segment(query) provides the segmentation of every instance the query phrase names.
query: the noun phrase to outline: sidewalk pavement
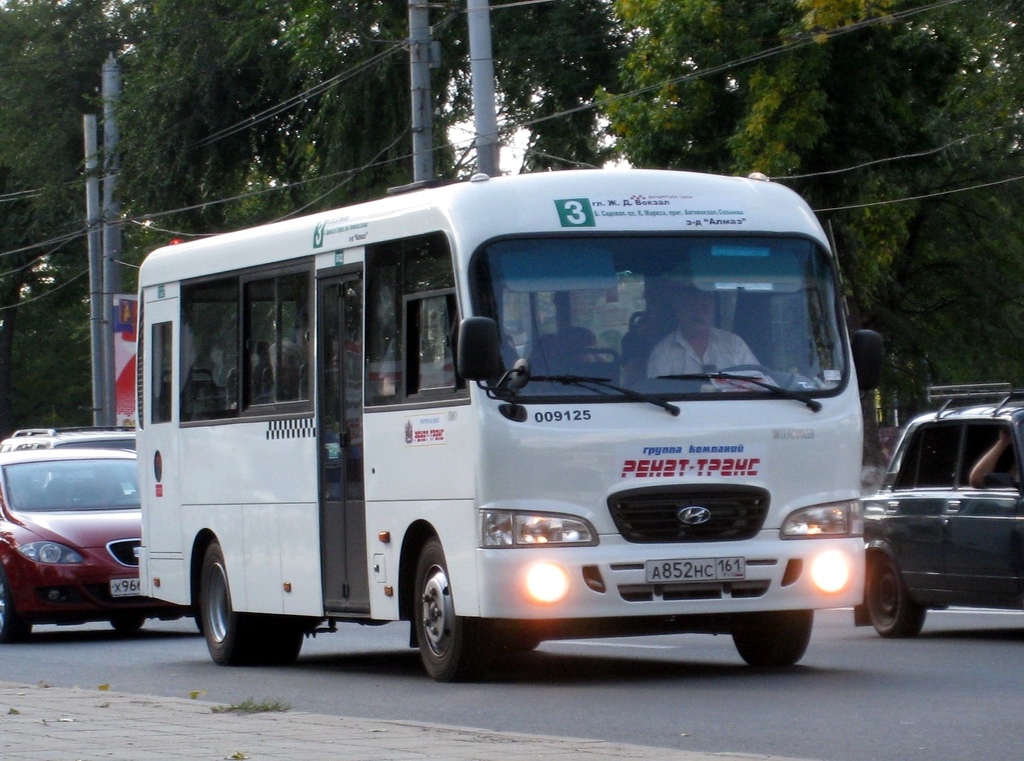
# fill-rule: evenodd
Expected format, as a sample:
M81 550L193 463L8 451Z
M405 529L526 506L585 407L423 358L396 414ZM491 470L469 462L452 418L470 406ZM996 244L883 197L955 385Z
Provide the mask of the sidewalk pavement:
M243 712L240 707L180 698L165 698L94 689L64 688L0 682L0 758L4 761L270 761L515 761L522 759L560 761L564 759L655 761L791 761L775 756L727 753L699 753L583 739L520 734L442 725L329 716L293 711Z

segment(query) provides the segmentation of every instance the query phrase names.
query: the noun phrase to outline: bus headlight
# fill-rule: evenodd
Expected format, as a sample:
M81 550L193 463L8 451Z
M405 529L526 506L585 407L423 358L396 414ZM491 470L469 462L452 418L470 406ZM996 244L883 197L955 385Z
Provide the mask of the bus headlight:
M568 574L565 569L555 563L541 562L530 567L526 576L526 590L529 597L536 602L546 604L556 603L564 599L568 592L569 586Z
M791 513L782 524L781 533L782 538L804 538L863 535L863 519L859 500L847 500L799 509Z
M834 593L843 589L849 581L850 575L850 567L846 557L842 552L833 550L823 553L815 558L811 566L811 577L815 585L825 593Z
M596 533L586 521L571 516L556 514L528 513L500 510L481 510L480 515L481 532L480 546L490 548L496 547L529 546L589 545L596 544Z

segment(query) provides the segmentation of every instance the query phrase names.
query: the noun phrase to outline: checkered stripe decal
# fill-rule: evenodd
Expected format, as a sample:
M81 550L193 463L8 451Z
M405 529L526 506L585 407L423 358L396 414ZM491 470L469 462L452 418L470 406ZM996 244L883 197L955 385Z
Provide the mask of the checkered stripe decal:
M268 428L266 434L266 440L286 440L313 437L317 436L313 417L303 417L268 421Z

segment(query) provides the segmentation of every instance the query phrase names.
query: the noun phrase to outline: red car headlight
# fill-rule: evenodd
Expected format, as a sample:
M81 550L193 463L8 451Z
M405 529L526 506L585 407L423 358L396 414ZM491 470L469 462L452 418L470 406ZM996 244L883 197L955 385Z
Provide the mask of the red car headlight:
M83 558L75 549L50 541L37 541L18 546L18 550L26 557L36 562L51 564L77 564L85 562Z

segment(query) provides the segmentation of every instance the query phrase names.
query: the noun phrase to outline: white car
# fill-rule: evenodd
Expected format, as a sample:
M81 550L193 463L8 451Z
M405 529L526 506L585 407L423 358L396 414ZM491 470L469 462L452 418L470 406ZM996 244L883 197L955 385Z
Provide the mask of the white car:
M0 452L5 452L28 449L47 449L64 447L118 449L135 450L135 429L126 427L76 427L72 428L34 428L17 430L8 438L0 442Z

